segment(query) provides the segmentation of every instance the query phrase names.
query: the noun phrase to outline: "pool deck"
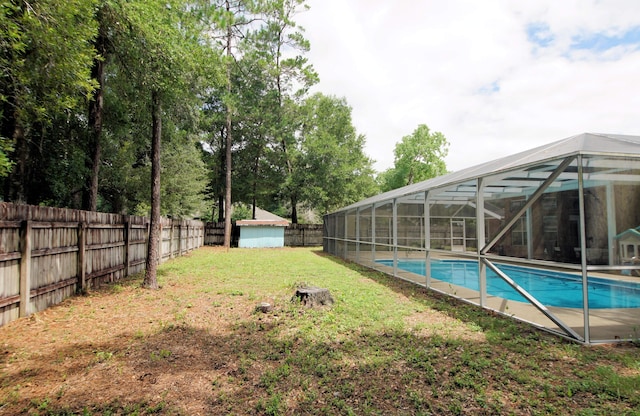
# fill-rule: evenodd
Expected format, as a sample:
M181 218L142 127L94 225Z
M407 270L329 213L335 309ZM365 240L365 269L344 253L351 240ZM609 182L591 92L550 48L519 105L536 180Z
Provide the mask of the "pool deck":
M589 338L591 342L615 342L619 340L638 339L640 335L640 308L617 308L615 309L590 309L588 318L589 332ZM532 304L505 299L492 296L487 296L484 307L549 330L565 334L566 331ZM571 308L547 307L547 311L565 326L570 328L583 339L585 335L585 319L583 309ZM431 278L430 288L477 305L482 302L478 291L455 285ZM426 287L426 280L425 276L403 271L398 271L397 277ZM376 263L369 263L364 265L393 276L393 268ZM639 282L640 279L621 275L619 280Z

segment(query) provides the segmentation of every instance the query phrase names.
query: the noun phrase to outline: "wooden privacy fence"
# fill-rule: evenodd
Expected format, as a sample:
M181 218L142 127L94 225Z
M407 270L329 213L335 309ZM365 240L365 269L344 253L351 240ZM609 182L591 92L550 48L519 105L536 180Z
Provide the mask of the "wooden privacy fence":
M322 246L323 242L323 224L291 224L285 228L284 237L284 245L290 247L305 247ZM224 245L224 222L217 222L215 223L207 223L205 226L205 245ZM234 224L232 227L232 235L231 242L232 246L237 246L240 233L239 228Z
M322 246L323 242L323 224L291 224L285 228L284 242L285 246L299 247L312 246Z
M18 318L47 308L74 294L99 285L104 282L111 282L144 270L146 259L149 218L143 217L4 203L0 203L0 326ZM162 262L202 246L204 242L204 223L197 221L184 221L161 219L162 241L160 247L159 261Z

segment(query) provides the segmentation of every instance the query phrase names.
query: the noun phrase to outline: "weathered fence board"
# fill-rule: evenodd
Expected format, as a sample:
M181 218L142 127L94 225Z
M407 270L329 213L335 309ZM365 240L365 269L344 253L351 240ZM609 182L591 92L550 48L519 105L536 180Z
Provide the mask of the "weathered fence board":
M311 246L322 246L323 242L323 237L322 233L323 229L323 224L291 224L285 228L285 233L284 237L286 246L300 247Z
M0 203L0 326L18 318L47 308L78 292L143 271L145 266L149 219L142 217L5 203ZM160 261L179 256L204 244L204 223L197 221L181 221L162 219L163 235L162 250L159 257Z

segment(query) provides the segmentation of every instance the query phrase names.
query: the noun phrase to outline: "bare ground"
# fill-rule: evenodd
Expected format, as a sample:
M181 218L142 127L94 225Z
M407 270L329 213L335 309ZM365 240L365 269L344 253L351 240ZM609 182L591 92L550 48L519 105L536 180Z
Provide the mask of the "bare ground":
M0 415L29 414L178 414L189 415L234 414L364 414L544 414L544 406L531 404L532 400L542 400L538 393L527 391L526 382L518 383L505 379L501 368L484 368L489 385L485 391L489 405L483 408L465 396L473 396L473 386L452 384L455 374L447 369L464 358L464 342L484 342L483 332L460 329L459 320L436 310L418 312L407 318L408 325L416 328L411 337L426 338L434 334L423 326L447 328L447 333L462 340L456 349L446 349L452 357L440 357L432 369L424 369L404 359L394 359L389 351L391 365L360 364L357 356L340 355L340 374L331 374L331 381L340 387L324 385L321 369L311 369L309 378L298 378L289 386L277 385L281 394L273 395L274 383L282 383L282 378L271 382L268 376L277 377L290 350L308 350L309 357L347 348L345 343L368 344L384 345L398 339L397 333L380 334L378 340L362 337L309 345L295 335L296 328L287 328L287 322L307 312L291 308L274 297L275 310L268 314L255 313L256 299L213 292L196 292L187 279L170 281L159 291L140 289L140 279L133 279L66 300L61 304L0 328ZM575 358L561 354L547 359L552 377L574 371ZM587 405L590 395L577 395L565 400L552 393L552 408L579 409ZM414 288L400 282L396 292L400 303ZM276 327L280 328L281 344L265 335ZM531 401L523 401L519 395L532 395ZM407 377L417 371L425 371L417 377ZM503 352L506 363L511 352ZM410 395L422 391L422 396Z

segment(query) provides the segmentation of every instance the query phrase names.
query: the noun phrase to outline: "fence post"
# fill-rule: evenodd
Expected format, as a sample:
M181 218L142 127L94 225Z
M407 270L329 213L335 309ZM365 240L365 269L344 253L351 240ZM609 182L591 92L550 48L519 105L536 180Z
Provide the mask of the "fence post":
M171 222L171 226L169 240L170 240L169 247L170 258L172 259L176 257L174 251L174 234L175 222L172 218Z
M31 220L26 220L21 222L20 239L21 256L20 267L20 293L19 316L21 317L28 316L30 312L30 288L31 284L30 280L31 258Z
M78 280L76 292L78 293L85 294L87 290L86 281L86 263L85 259L86 249L86 225L83 221L78 224L78 232L77 237L78 245L77 268L77 278Z
M130 249L131 222L128 216L124 216L124 225L123 229L124 235L124 271L125 277L128 277L130 273L129 265Z
M146 230L145 239L145 256L144 254L145 262L145 268L146 266L146 261L149 250L150 231L151 231L150 225L151 225L149 221L146 221L144 225L145 225Z
M158 254L157 263L158 265L162 264L163 260L163 248L164 236L163 238L164 228L162 218L160 218L159 223L159 235Z

